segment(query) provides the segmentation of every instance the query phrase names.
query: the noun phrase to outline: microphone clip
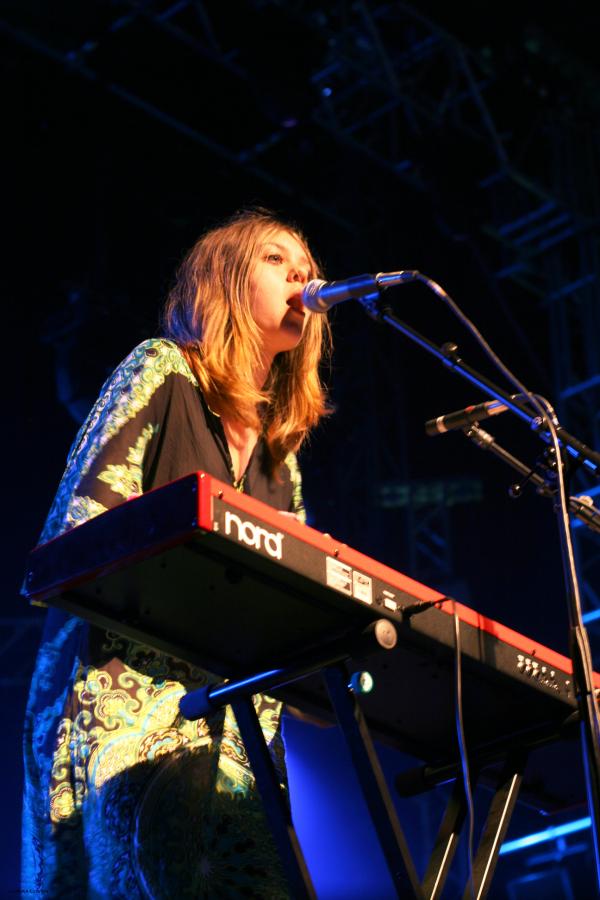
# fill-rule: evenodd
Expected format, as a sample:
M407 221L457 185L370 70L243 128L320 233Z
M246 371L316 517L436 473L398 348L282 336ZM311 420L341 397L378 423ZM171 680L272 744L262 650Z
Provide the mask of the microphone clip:
M380 322L386 307L382 306L382 295L380 290L377 291L362 297L358 301L368 315L376 321Z

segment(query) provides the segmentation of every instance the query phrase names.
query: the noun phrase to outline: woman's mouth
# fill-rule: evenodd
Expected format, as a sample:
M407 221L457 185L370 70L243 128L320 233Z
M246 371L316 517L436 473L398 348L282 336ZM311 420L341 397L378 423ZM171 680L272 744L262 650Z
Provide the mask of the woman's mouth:
M306 309L302 301L302 294L298 293L291 296L286 302L291 311L297 313L303 317L305 317L306 313Z

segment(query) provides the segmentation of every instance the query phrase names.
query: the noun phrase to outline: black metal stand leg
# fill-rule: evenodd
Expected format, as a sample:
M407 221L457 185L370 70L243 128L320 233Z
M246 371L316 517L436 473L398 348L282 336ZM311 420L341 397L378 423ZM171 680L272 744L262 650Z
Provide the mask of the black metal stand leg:
M316 896L291 818L291 813L282 791L274 764L270 756L251 697L243 697L232 703L233 710L261 797L270 827L286 873L293 896L302 900L306 898L313 900Z
M581 720L580 732L588 798L588 804L592 825L592 832L596 866L596 895L600 898L600 737L597 730L596 695L592 684L590 690L585 690L588 683L584 669L586 659L591 670L591 653L587 636L577 626L571 630L571 655L574 662L575 682L579 691L578 702Z
M422 898L423 894L406 841L393 804L363 713L354 695L347 686L348 677L342 665L325 668L323 674L334 710L352 758L353 764L392 878L399 897L404 898L411 897Z
M506 834L517 800L527 756L523 754L515 754L508 757L505 767L499 777L497 789L492 800L484 828L473 864L473 886L476 900L481 900L486 897L490 887L497 863L499 851ZM473 895L468 883L463 896L463 900L472 900Z
M463 783L457 778L454 785L436 840L422 884L424 896L429 900L436 900L441 896L456 850L467 813L467 806Z

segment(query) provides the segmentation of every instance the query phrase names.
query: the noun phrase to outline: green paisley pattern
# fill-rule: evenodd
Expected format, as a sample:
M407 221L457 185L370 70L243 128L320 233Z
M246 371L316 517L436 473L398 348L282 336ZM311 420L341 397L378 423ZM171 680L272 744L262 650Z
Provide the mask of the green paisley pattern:
M65 515L65 523L68 528L74 527L103 512L107 509L103 504L88 496L75 495L69 503Z
M120 465L110 464L97 476L99 480L108 484L114 492L119 494L125 499L141 494L143 487L143 470L142 466L146 449L151 439L159 431L159 426L150 424L143 429L134 447L130 447L126 458L128 465Z
M306 513L303 500L302 489L302 483L300 470L295 453L289 453L283 462L289 470L292 484L293 492L292 496L293 508L298 519L304 524L306 524Z
M266 823L244 747L230 707L209 718L190 723L179 715L178 702L183 693L211 681L210 673L117 634L96 630L79 620L51 610L59 623L42 644L33 680L25 726L26 777L23 828L23 892L48 897L175 898L288 897L284 878ZM105 511L105 506L88 493L77 491L104 448L148 406L154 393L170 374L179 374L195 385L194 377L175 344L155 339L139 345L104 385L101 396L75 440L59 490L41 537L45 541ZM123 449L123 459L101 467L95 477L117 495L116 503L141 492L144 457L160 426L146 419L135 441ZM254 698L257 715L274 760L285 784L279 702L261 695Z

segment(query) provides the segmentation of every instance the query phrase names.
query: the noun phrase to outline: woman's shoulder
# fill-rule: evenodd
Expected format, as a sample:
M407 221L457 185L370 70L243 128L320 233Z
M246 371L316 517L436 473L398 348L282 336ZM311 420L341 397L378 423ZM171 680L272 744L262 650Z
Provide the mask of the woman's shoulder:
M173 386L179 383L187 383L195 388L199 387L197 380L182 350L175 342L162 337L148 338L135 346L132 350L115 368L102 387L97 404L103 409L113 406L118 397L120 403L127 402L128 396L135 406L140 404L145 405L156 392L169 385Z
M159 337L141 341L116 367L103 385L97 400L83 427L84 432L107 430L112 435L128 422L132 420L151 402L161 402L184 385L191 386L195 391L198 386L196 378L179 346L174 341ZM79 447L81 433L75 442Z
M196 385L196 379L183 351L174 341L163 337L153 337L145 340L136 345L126 358L117 367L114 376L132 377L144 371L150 373L154 372L161 380L171 374L178 374L183 376L192 383Z

